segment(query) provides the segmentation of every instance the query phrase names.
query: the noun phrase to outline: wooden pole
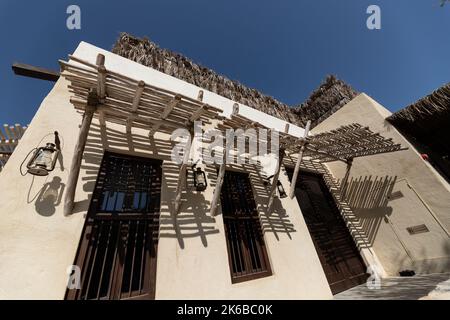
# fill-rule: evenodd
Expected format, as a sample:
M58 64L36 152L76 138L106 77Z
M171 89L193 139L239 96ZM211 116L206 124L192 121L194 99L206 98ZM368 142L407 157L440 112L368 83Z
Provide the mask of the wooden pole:
M216 207L217 207L220 196L221 190L221 186L222 188L225 173L225 169L226 167L225 163L222 163L219 168L219 171L216 186L214 192L210 210L210 216L215 216Z
M67 184L65 197L64 202L64 215L71 215L74 205L75 192L80 170L83 154L92 120L96 107L98 103L98 99L96 91L90 91L90 99L88 99L88 104L85 110L77 142L74 151L73 155L68 179Z
M295 188L298 176L300 170L300 166L302 161L304 150L305 152L306 144L306 139L309 133L311 122L312 121L308 121L305 128L304 135L301 148L298 157L293 176L291 183L290 194L289 194L291 199L293 199L295 194Z
M267 212L269 213L272 207L274 198L276 191L279 178L280 170L281 172L281 167L285 152L283 148L280 148L280 149L277 166L276 171L273 177L273 180L270 193L269 195L269 199Z
M185 185L186 181L186 173L189 160L191 152L191 148L193 144L192 141L192 137L190 137L190 141L188 141L183 158L183 162L180 169L176 191L175 199L174 204L175 214L178 214L180 210L181 204L182 193L183 189L183 185Z
M106 73L107 73L106 69L104 65L105 61L105 56L101 54L97 55L96 63L98 67L97 91L97 92L99 100L103 103L106 96Z

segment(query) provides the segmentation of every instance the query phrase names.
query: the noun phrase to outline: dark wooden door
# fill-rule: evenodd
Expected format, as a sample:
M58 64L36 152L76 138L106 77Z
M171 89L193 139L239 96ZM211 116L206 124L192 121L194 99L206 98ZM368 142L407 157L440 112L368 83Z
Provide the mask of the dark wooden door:
M311 235L321 263L333 294L341 292L360 284L365 283L368 276L366 273L366 267L357 247L332 197L323 180L322 176L306 172L301 172L296 187L295 193L300 206L309 231Z
M86 221L75 263L81 270L81 289L67 290L66 298L73 300L108 300L131 299L154 299L155 293L157 246L158 241L162 163L156 160L114 154L106 152L103 158L92 200Z
M226 171L223 185L221 191L221 204L227 243L230 270L232 283L236 283L269 276L272 274L266 249L260 221L250 181L248 174L230 171Z

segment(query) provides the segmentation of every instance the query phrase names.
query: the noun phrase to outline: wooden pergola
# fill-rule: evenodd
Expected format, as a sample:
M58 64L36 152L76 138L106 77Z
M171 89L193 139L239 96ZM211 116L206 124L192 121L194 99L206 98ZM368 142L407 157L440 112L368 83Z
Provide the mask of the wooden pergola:
M82 123L73 156L64 203L64 211L66 215L71 213L73 209L76 184L79 174L83 153L93 116L97 117L101 126L105 127L107 122L117 123L126 126L126 131L130 133L132 127L147 129L151 137L157 132L171 134L175 129L184 128L192 132L194 121L200 120L204 123L211 123L211 119L218 118L221 109L202 103L203 91L199 91L197 100L192 98L169 91L106 69L104 56L99 54L95 65L86 61L70 55L70 62L60 61L61 75L70 82L69 89L74 95L70 100L75 108L84 112ZM186 172L191 152L192 144L188 144L180 170L176 191L175 209L178 213L181 203L181 196L186 177Z
M221 116L222 109L203 103L203 91L199 90L197 99L151 85L140 80L133 79L105 68L105 57L99 54L95 65L74 56L69 56L70 62L60 61L62 76L70 82L69 89L74 95L70 100L73 105L84 114L71 165L64 205L64 214L70 214L73 208L75 191L81 165L82 157L92 119L97 117L101 126L105 127L107 122L117 123L126 126L126 131L130 133L132 127L146 129L151 137L157 132L171 134L175 129L184 128L192 132L194 121L199 120L208 125L214 119L220 120L219 129L235 129L262 128L267 130L269 134L266 142L271 144L270 137L275 129L267 127L240 114L238 104L234 105L232 115L228 118ZM282 162L285 152L298 155L290 190L290 196L293 197L302 158L307 157L318 162L342 161L348 164L347 177L353 158L395 151L404 150L400 145L358 124L344 126L332 131L309 136L309 121L302 137L295 137L289 134L289 122L285 127L283 132L279 132L279 149L276 168L269 195L268 210L271 209L275 195ZM192 143L187 146L182 165L181 163L174 204L176 214L180 210L182 191L185 184L187 168L192 151ZM209 214L214 215L219 199L225 173L225 158L220 167ZM226 153L227 145L223 150L224 158Z
M301 164L303 157L322 163L337 161L341 161L347 164L347 168L346 173L341 185L342 192L345 193L346 184L354 158L404 150L407 150L399 144L394 143L392 139L383 137L380 133L373 132L369 128L356 123L342 126L337 129L317 134L313 136L309 135L311 123L309 120L306 125L303 137L295 137L289 134L289 124L287 123L284 131L280 133L279 143L280 149L277 160L277 164L269 194L269 198L267 206L269 211L271 209L275 195L282 163L286 152L290 154L298 154L297 160L292 179L289 194L290 198L294 197L296 184L298 179ZM269 132L275 129L268 128L258 123L251 121L234 110L230 119L225 119L222 126L224 129L229 128L266 128ZM215 200L219 198L222 179L226 167L222 165L219 171L219 180L214 195ZM211 213L214 213L215 207L211 206ZM213 201L213 205L217 203Z
M346 173L341 185L342 191L345 192L345 187L354 158L362 157L391 152L407 150L399 144L394 143L392 139L383 137L382 135L371 131L369 127L365 127L357 123L342 126L334 130L317 134L313 136L308 136L310 122L308 122L305 132L305 136L301 139L286 135L281 138L291 154L298 154L297 162L294 171L289 194L292 199L294 197L295 189L301 162L303 157L307 157L311 160L323 163L327 162L340 161L347 164L347 168Z

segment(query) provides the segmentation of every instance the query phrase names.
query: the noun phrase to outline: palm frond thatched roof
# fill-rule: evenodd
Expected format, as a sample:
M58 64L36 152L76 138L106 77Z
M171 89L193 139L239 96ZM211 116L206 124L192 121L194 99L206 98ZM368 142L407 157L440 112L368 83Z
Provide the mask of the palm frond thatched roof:
M358 95L356 91L346 83L332 75L330 75L325 80L317 89L313 91L309 98L299 106L293 109L293 113L297 115L303 125L305 125L308 120L312 121L312 127L315 126L345 105Z
M266 95L255 89L247 87L236 81L230 79L194 62L182 55L160 47L146 38L138 38L126 33L121 33L113 48L112 52L136 62L185 81L240 103L244 104L271 115L300 126L304 126L308 120L311 120L314 126L340 108L357 95L356 91L342 81L337 79L333 76L329 76L321 86L313 92L311 96L305 103L295 107L289 106L268 95Z
M450 113L450 83L446 84L429 95L419 100L415 103L410 105L391 115L388 119L390 122L395 124L407 122L414 122L420 120L424 120L440 114L446 113Z
M446 179L450 182L450 140L447 138L450 125L450 83L446 84L429 95L419 100L415 103L391 115L387 120L403 133L408 140L421 152L429 155L429 161L441 174Z

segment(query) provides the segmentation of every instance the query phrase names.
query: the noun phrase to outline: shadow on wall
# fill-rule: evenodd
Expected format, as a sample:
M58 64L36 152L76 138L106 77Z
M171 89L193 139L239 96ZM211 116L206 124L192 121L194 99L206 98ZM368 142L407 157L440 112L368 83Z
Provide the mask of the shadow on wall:
M160 221L160 238L176 238L181 249L185 249L185 239L190 238L200 238L203 246L208 247L207 236L220 233L215 226L216 219L209 216L209 210L210 202L206 200L203 193L193 190L190 180L186 183L182 197L182 201L180 213L176 214L174 210L174 202L179 175L180 166L170 162L164 163L164 170L163 185L165 185L167 194L161 204L163 208L168 208L168 210L163 210ZM189 197L185 196L189 193Z
M405 257L398 260L398 264L399 268L397 272L407 269L414 270L416 274L420 274L441 273L449 272L450 268L450 242L447 241L442 244L442 248L444 253L442 257L433 258L433 254L427 250L425 246L421 248L420 252L416 253L418 257L426 257L422 260L415 260L415 256L409 257Z
M36 212L40 215L45 217L49 217L53 215L56 211L56 207L60 205L65 188L65 184L61 182L61 178L58 176L54 176L50 182L46 182L32 199L30 199L30 192L35 181L35 177L33 175L32 182L28 194L28 203L31 203L34 199L35 208Z
M267 185L264 184L267 180L265 175L262 174L262 167L258 164L253 164L245 163L238 167L233 165L227 166L227 170L243 171L249 175L251 182L253 194L259 215L263 233L272 233L278 241L280 239L280 235L285 234L290 239L292 239L291 234L296 231L292 222L290 221L289 216L286 211L282 206L280 199L277 196L274 200L271 211L269 212L267 207L270 191L270 183ZM208 177L212 178L214 189L217 176L217 169L213 166L208 173ZM216 214L221 214L220 203Z
M274 198L272 208L269 212L267 205L268 205L271 186L270 182L266 187L264 184L264 178L260 174L260 170L254 173L256 178L252 180L258 182L253 184L255 199L261 213L262 211L261 218L262 228L264 233L272 233L277 240L281 240L279 235L285 234L290 239L292 239L291 233L297 232L296 231L293 224L290 220L288 214L284 208L278 196ZM283 167L280 174L287 175Z
M36 212L40 215L44 217L49 217L55 214L56 210L56 207L60 205L62 201L62 197L65 189L65 185L62 181L61 177L57 176L52 176L50 183L47 180L50 176L46 176L46 182L42 186L37 193L32 196L33 187L36 181L36 176L32 176L31 184L30 184L27 195L27 203L29 204L34 201L35 207ZM59 164L55 169L55 171L59 170L63 173L65 169L64 164L63 154L60 152L57 160Z
M82 178L82 185L78 184L77 188L83 188L83 191L89 194L87 199L76 202L73 213L87 212L91 201L103 155L105 149L111 152L123 153L132 155L159 159L163 160L163 179L162 190L166 194L161 201L160 232L159 238L176 238L181 249L185 247L185 238L199 238L204 246L207 247L207 236L220 233L215 226L215 219L208 216L209 204L205 199L203 194L189 191L189 198L186 197L186 190L183 194L182 199L181 214L175 215L173 208L173 201L178 181L180 166L172 162L170 158L173 145L170 141L158 139L137 133L126 133L124 126L122 131L101 126L93 122L91 126L85 149L83 163L81 167L85 174Z
M380 226L383 221L392 214L392 207L389 206L389 200L396 196L392 191L397 180L396 176L392 177L388 176L382 177L363 176L355 178L353 176L348 182L341 195L359 219L359 226L366 244L372 246L378 232Z

